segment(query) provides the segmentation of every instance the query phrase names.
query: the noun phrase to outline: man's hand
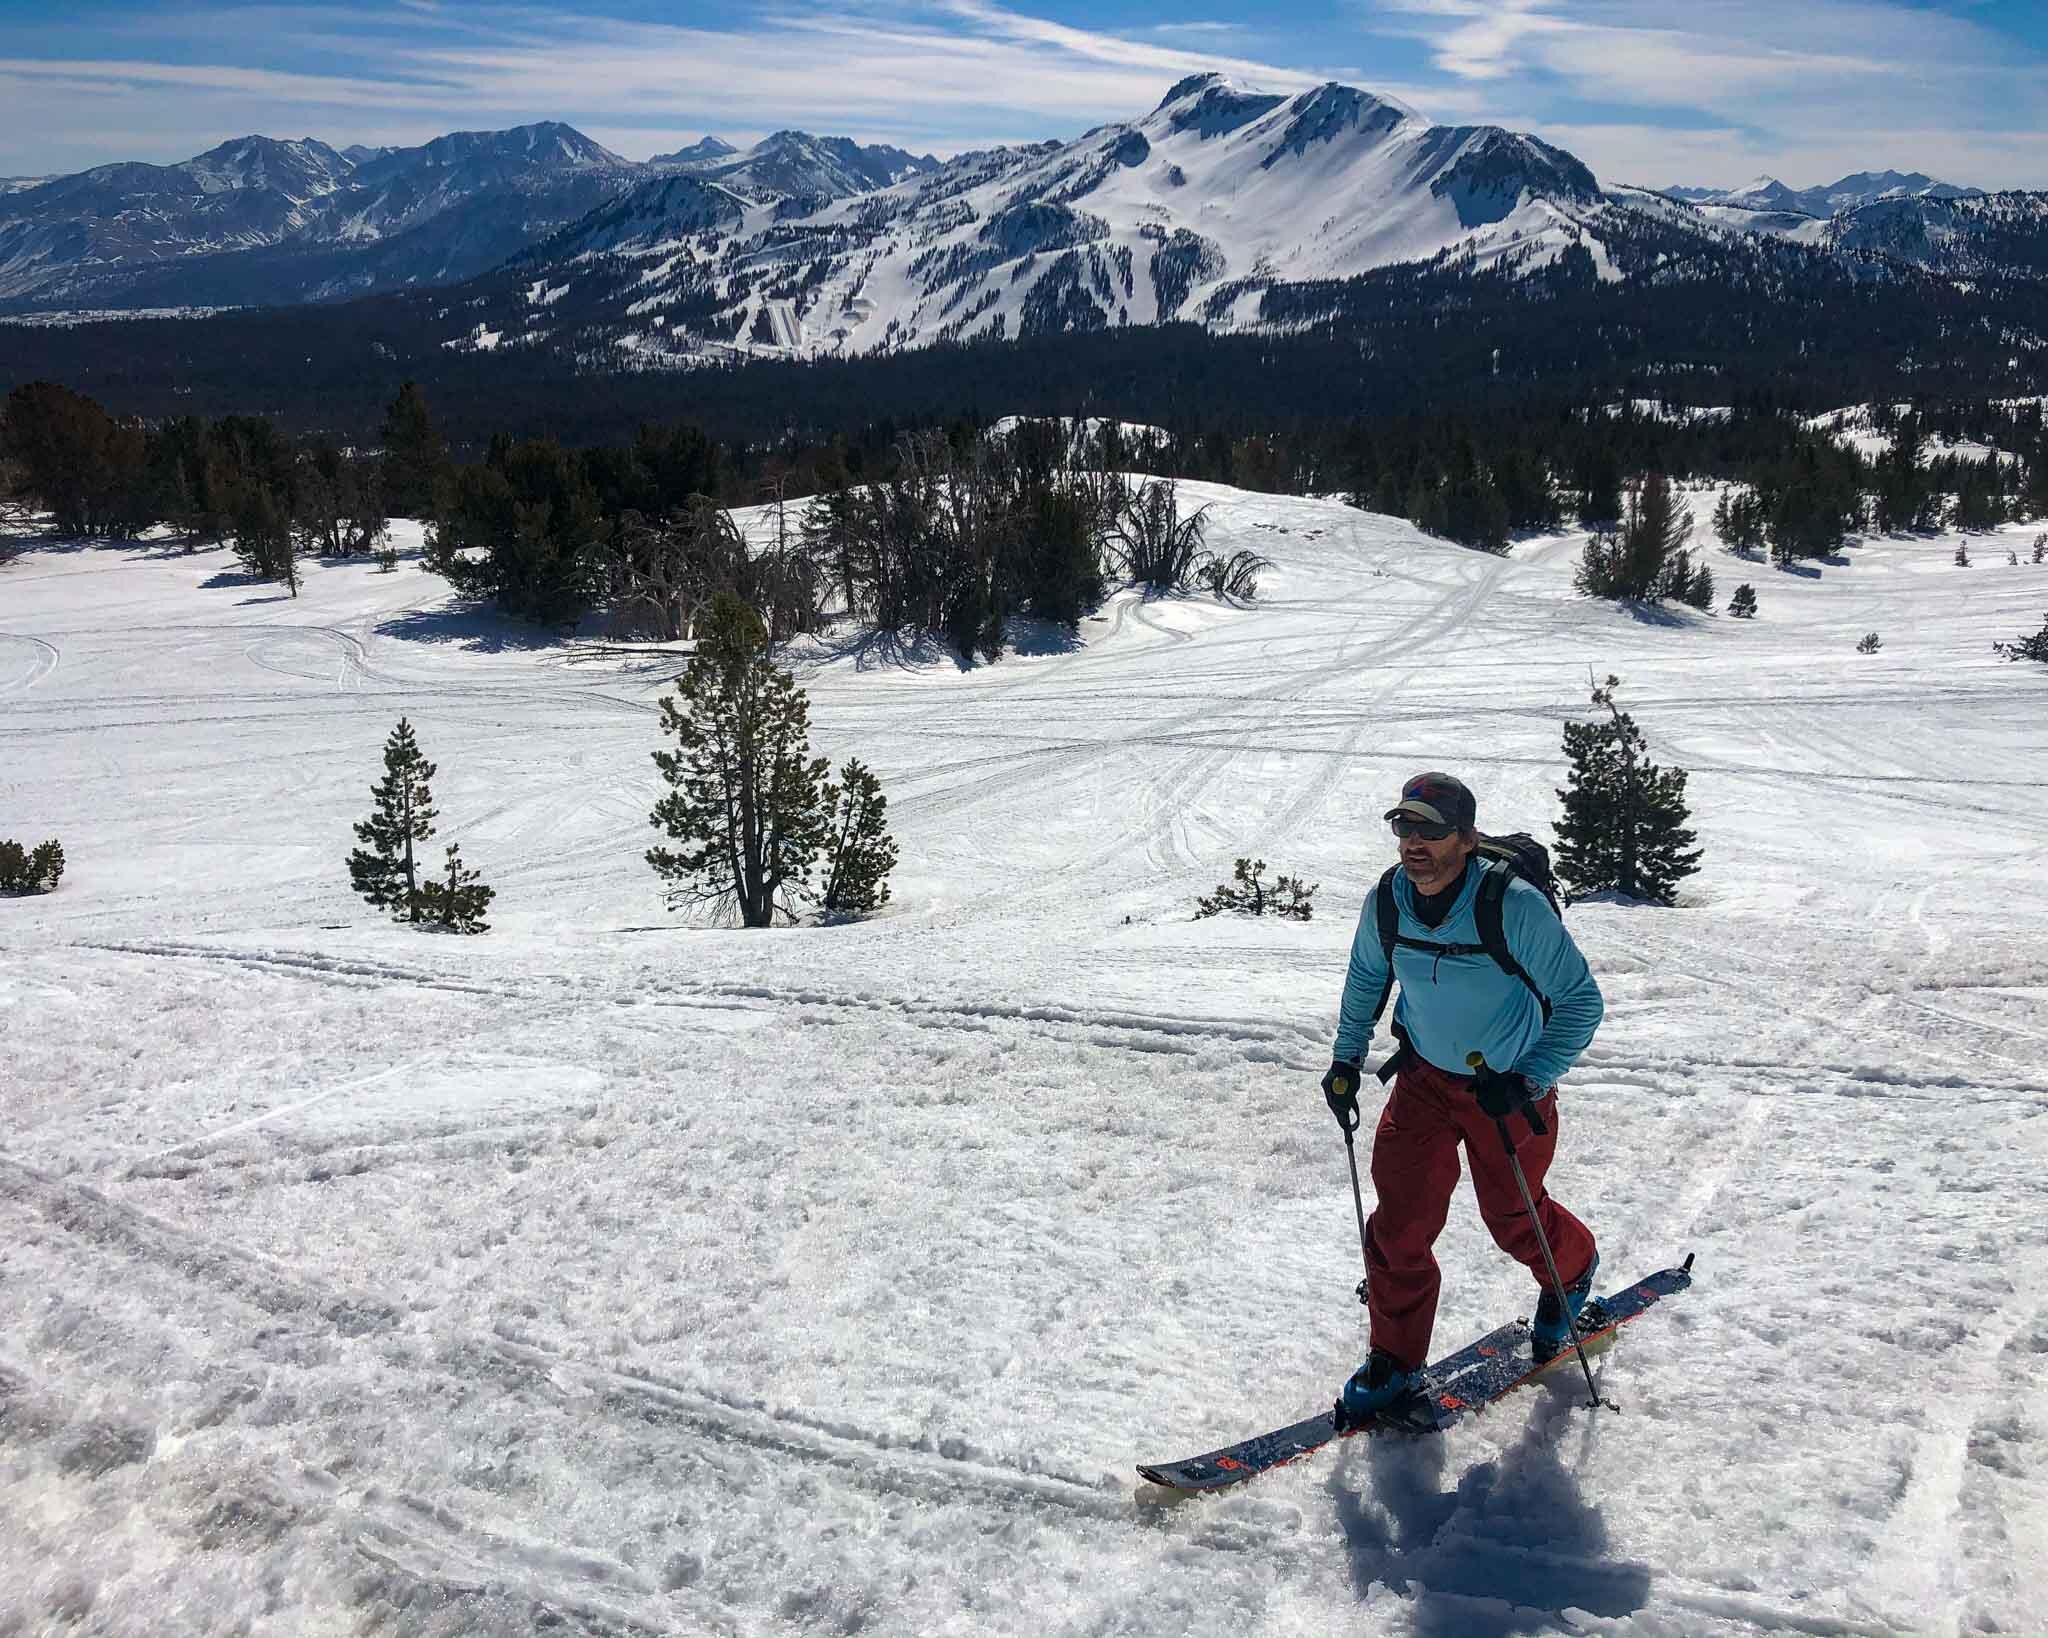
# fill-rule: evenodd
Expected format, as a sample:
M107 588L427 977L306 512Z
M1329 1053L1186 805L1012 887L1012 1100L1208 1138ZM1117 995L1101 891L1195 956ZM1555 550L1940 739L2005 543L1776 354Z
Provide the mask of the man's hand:
M1500 1119L1524 1109L1535 1102L1539 1093L1522 1074L1482 1068L1473 1077L1471 1090L1482 1111L1494 1119Z
M1321 1086L1332 1112L1347 1132L1355 1130L1358 1123L1357 1094L1362 1078L1360 1065L1353 1061L1334 1059L1322 1079Z

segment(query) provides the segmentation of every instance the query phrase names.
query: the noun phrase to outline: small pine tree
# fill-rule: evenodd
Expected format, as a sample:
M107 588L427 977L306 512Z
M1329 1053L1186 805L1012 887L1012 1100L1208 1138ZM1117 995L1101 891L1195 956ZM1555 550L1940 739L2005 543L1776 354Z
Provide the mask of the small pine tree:
M459 844L450 843L446 851L446 881L428 881L422 885L420 896L424 918L454 933L479 934L488 931L488 924L481 918L495 895L494 890L482 884L476 871L465 869L459 858Z
M1993 643L1993 651L2009 661L2031 660L2048 665L2048 620L2044 620L2043 626L2039 632L2022 637L2011 643Z
M252 479L244 483L236 494L231 514L234 552L250 572L266 580L284 582L294 598L298 593L300 578L297 561L301 543L294 535L290 509L285 500L260 481Z
M1966 543L1958 543L1953 561L1956 566L1965 567L1973 566L1968 553Z
M825 847L826 882L820 906L830 912L863 913L874 911L889 902L890 891L886 879L897 859L897 847L886 831L886 798L875 775L856 759L849 759L842 769L840 785L826 787L825 797L831 820Z
M2048 535L2044 535L2037 538L2032 547L2032 562L2038 565L2048 560Z
M1234 866L1235 885L1220 883L1212 896L1198 898L1194 919L1204 919L1228 911L1253 916L1271 914L1306 922L1312 919L1312 896L1320 884L1304 884L1298 877L1278 876L1270 888L1262 881L1265 861L1239 857Z
M670 908L696 903L737 904L743 927L768 927L778 912L793 919L792 900L806 895L829 815L822 798L830 763L808 757L808 699L789 674L769 661L767 632L758 616L728 591L715 596L690 665L678 681L681 698L661 699L662 731L675 736L679 749L651 753L670 790L651 810L650 823L684 845L648 849L646 861L667 883Z
M1731 599L1728 612L1733 616L1739 618L1753 618L1757 612L1757 598L1753 586L1747 582L1738 585Z
M379 572L386 573L394 572L397 565L398 554L395 548L386 547L377 551L376 556Z
M2008 566L2019 566L2019 561L2016 550L2009 550L2008 555Z
M1873 631L1866 634L1857 645L1857 651L1861 654L1872 654L1878 652L1882 646L1879 634Z
M429 786L437 768L423 758L408 720L402 717L384 745L385 778L372 788L377 809L368 820L353 827L359 840L368 846L352 851L348 861L353 888L374 906L391 909L395 918L419 923L425 907L415 862L414 843L432 837L436 815Z
M1715 583L1711 569L1705 561L1701 561L1694 569L1677 594L1680 601L1695 609L1703 611L1711 609L1715 596Z
M1629 715L1619 710L1614 697L1620 680L1612 675L1592 692L1593 703L1608 710L1609 721L1564 725L1564 747L1571 760L1567 789L1558 792L1565 810L1556 827L1555 871L1577 897L1607 888L1650 903L1669 905L1679 881L1698 871L1701 854L1684 822L1690 816L1683 797L1687 778L1684 770L1659 768L1645 759L1646 740Z

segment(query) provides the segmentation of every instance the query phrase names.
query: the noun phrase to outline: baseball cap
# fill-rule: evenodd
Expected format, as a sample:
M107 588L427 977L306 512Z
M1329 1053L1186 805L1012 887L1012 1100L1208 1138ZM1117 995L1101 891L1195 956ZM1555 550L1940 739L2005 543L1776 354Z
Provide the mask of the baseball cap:
M1460 829L1470 829L1476 826L1476 801L1469 789L1458 779L1443 772L1425 772L1414 776L1403 786L1400 801L1382 816L1388 820L1407 815L1435 824L1447 825Z

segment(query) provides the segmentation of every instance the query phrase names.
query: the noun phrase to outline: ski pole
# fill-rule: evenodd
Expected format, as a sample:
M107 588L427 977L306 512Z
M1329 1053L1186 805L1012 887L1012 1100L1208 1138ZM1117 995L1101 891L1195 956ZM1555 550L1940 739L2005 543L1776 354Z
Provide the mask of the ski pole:
M1496 1116L1495 1123L1524 1207L1536 1235L1550 1281L1588 1387L1590 1399L1587 1409L1616 1408L1602 1399L1593 1380L1588 1359L1548 1241L1540 1222L1504 1116ZM1524 1113L1534 1134L1543 1136L1546 1130L1533 1104L1524 1107ZM1468 1066L1477 1073L1487 1068L1482 1053L1475 1051L1467 1055Z
M1370 1265L1365 1218L1355 1157L1354 1134L1360 1122L1356 1089L1340 1097L1333 1095L1328 1098L1332 1111L1343 1130L1363 1262L1367 1277L1362 1277L1356 1288L1356 1295L1360 1304L1369 1306L1368 1283Z

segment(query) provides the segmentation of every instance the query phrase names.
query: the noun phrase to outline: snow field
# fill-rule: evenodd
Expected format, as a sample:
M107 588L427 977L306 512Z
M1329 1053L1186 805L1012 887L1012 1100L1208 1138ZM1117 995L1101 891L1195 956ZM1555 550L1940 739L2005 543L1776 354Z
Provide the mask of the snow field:
M1212 544L1274 559L1251 608L1118 596L1081 634L977 670L842 639L797 652L819 752L877 768L903 853L890 912L862 926L752 933L676 924L646 866L658 701L680 658L539 636L455 606L415 567L313 566L299 600L242 580L225 553L49 547L0 569L0 835L62 837L71 863L59 893L0 906L0 1632L832 1632L1915 1634L2048 1629L2048 1183L2048 823L2039 814L2042 675L1989 653L2048 612L2048 571L1944 540L1870 541L1805 576L1712 555L1721 596L1752 580L1760 617L1636 616L1572 596L1573 535L1485 558L1338 505L1186 484L1184 504L1214 501ZM1620 1415L1584 1413L1564 1376L1431 1443L1354 1442L1212 1504L1142 1506L1131 1464L1192 1453L1324 1404L1365 1347L1342 1148L1317 1091L1357 908L1392 852L1377 815L1406 773L1443 765L1474 784L1484 824L1546 832L1588 672L1616 672L1659 757L1686 767L1706 865L1675 912L1587 903L1569 913L1609 1000L1608 1021L1565 1090L1554 1191L1593 1225L1613 1284L1696 1250L1699 1279L1595 1366ZM489 936L455 941L385 924L349 894L342 862L401 711L434 761L443 832L499 891ZM1534 1302L1461 1193L1444 1237L1440 1351ZM1240 853L1323 884L1308 926L1188 918Z

